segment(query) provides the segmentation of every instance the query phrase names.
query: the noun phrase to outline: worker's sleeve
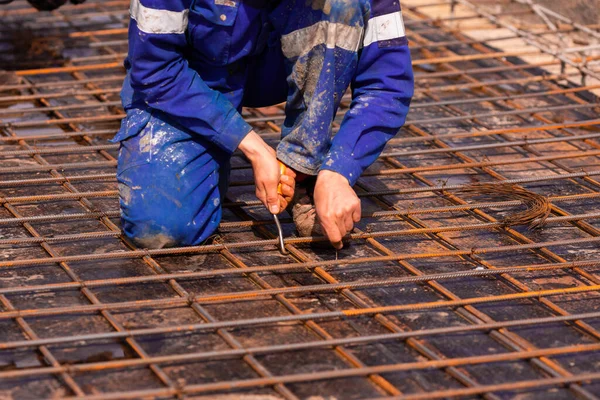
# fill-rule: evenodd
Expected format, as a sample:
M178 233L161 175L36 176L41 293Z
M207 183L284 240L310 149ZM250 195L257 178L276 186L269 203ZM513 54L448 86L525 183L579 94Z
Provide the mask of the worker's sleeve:
M396 135L405 121L414 89L414 81L409 50L398 0L378 0L373 2L370 18L366 24L362 50L360 50L356 74L352 82L352 101L350 107L343 120L339 131L334 137L328 154L320 169L330 170L340 173L353 185L368 166L374 163L388 141Z
M187 47L186 31L188 26L188 17L191 0L132 0L130 10L129 49L128 60L130 64L130 82L133 89L150 108L159 110L174 118L178 123L212 142L224 150L232 153L251 128L229 100L219 92L209 88L196 71L190 68L184 54Z

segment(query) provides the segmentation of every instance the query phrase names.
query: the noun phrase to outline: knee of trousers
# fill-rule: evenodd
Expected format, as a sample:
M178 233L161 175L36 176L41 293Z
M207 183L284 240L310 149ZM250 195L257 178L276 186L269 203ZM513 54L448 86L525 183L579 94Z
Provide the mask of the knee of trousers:
M151 192L150 190L132 192L131 188L120 183L119 188L121 199L121 223L124 234L139 247L155 249L168 247L200 245L217 230L221 217L221 208L218 193L216 198L210 198L201 204L195 203L190 204L189 199L179 200L173 197L172 193ZM183 201L188 201L185 205Z
M217 230L221 217L221 190L218 173L210 162L186 174L175 173L181 168L170 169L168 163L156 162L132 167L118 175L122 227L124 234L138 246L145 248L158 248L180 246L200 245Z
M226 191L228 171L226 160L187 132L175 126L161 116L154 115L149 119L141 120L134 131L120 138L118 178L122 228L125 235L140 248L158 248L178 246L200 245L216 230L221 218L221 194ZM127 126L136 127L136 119L127 122Z

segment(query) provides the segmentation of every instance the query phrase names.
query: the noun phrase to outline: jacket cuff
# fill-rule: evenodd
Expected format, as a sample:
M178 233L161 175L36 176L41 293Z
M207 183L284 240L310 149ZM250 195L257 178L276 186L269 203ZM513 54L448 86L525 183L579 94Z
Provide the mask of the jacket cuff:
M332 149L328 154L320 169L321 170L328 170L339 173L349 181L350 186L354 186L358 180L363 171L363 169L358 161L353 158L351 154L347 154L344 152L337 151Z
M236 150L240 143L253 128L244 119L239 112L234 112L224 125L222 129L210 137L211 141L224 150L231 154Z

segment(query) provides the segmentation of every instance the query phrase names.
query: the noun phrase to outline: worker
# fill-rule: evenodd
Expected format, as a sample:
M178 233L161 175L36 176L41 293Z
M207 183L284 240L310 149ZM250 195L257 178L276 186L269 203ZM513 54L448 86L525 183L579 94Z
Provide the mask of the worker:
M300 235L325 234L336 249L343 247L342 239L360 219L361 205L353 187L364 170L375 161L389 139L395 136L405 121L414 87L410 57L399 0L132 0L130 9L129 50L125 63L127 73L122 92L122 101L127 114L114 140L120 144L117 174L124 234L140 247L153 248L202 244L215 232L221 220L223 199L228 186L231 154L238 150L249 160L253 170L257 196L273 215L290 209ZM260 107L278 104L286 101L280 142L274 151L241 116L242 107ZM349 86L352 92L352 100L337 133L333 135L332 124L339 105ZM281 173L279 162L286 166L286 172Z

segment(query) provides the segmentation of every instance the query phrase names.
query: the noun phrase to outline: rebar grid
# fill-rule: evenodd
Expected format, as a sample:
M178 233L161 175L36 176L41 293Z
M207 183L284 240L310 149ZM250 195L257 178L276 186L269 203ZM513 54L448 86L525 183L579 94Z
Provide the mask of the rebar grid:
M220 394L259 395L265 398L433 398L482 396L493 400L517 394L544 399L549 395L595 399L600 393L597 357L600 351L598 300L600 163L598 106L592 92L598 89L598 56L593 45L565 48L566 37L582 33L599 38L599 33L527 1L507 2L514 7L495 13L463 0L427 4L416 0L404 1L403 9L415 67L417 88L408 122L355 187L363 203L363 220L348 238L350 245L340 252L314 246L327 240L321 237L297 238L290 218L282 217L289 257L278 254L272 221L254 197L249 163L237 153L232 160L232 182L217 240L202 246L153 250L135 248L120 233L115 171L117 146L108 143L124 115L118 100L126 42L128 0L90 1L46 14L35 13L21 0L4 7L0 41L8 45L27 41L13 34L16 25L30 30L31 48L3 66L14 71L0 85L0 204L0 305L0 393L5 397L136 398L180 398L192 393L217 399ZM474 183L515 184L550 198L551 215L542 229L506 226L501 219L524 208L520 201L466 195L462 190ZM283 108L245 109L244 116L269 143L277 144ZM499 31L489 39L467 36L473 26ZM539 18L531 30L514 24L518 18ZM346 96L334 125L335 132L351 99ZM42 66L29 52L53 55ZM516 40L528 45L507 49L499 45ZM61 46L47 50L49 36Z

